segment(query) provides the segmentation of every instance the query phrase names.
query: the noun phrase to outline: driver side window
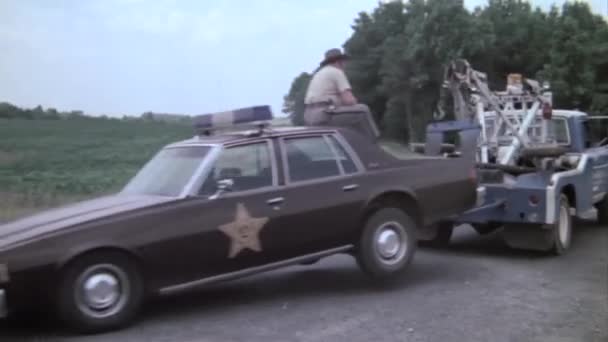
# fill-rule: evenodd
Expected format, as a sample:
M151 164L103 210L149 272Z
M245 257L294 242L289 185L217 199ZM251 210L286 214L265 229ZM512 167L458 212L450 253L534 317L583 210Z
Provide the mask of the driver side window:
M274 185L274 179L271 159L272 157L268 142L260 142L226 148L222 152L213 166L199 193L201 195L211 195L216 192L218 181L229 179L233 181L232 191L243 191L266 187Z

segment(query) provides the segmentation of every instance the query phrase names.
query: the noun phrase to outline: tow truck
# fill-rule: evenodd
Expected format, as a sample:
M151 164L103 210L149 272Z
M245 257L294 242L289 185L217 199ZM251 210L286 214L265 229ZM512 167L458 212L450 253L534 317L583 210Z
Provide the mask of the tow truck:
M419 239L436 246L445 246L449 244L454 228L468 224L480 234L487 234L503 228L503 238L508 246L515 249L535 250L558 255L564 254L571 246L574 218L587 220L595 218L602 224L608 224L608 116L591 116L580 110L554 109L551 90L548 83L525 78L519 74L509 74L505 91L490 91L485 73L472 69L467 60L454 60L447 66L437 118L441 120L451 99L454 115L458 120L476 122L481 126L476 152L479 197L476 207L429 227Z

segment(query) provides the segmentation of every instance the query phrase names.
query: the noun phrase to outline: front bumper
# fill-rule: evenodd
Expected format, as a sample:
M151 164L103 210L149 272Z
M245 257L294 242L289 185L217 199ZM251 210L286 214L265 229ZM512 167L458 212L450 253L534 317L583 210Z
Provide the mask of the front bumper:
M7 305L6 294L5 290L1 289L0 290L0 318L4 318L7 317L8 313L8 309Z

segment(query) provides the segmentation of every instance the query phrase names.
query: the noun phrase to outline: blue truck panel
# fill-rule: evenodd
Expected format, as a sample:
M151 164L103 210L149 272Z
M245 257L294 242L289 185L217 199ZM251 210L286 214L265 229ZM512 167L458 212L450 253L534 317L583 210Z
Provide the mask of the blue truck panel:
M455 223L473 223L477 224L496 223L528 223L551 224L555 223L560 195L564 194L568 197L570 204L575 210L577 216L583 217L600 201L608 195L608 145L597 147L589 146L584 124L588 117L583 113L576 113L566 116L569 141L566 147L568 155L578 159L578 163L575 168L564 171L550 171L546 170L514 176L506 175L502 182L492 183L480 183L481 187L485 188L484 199L480 205L464 213L453 219Z
M459 223L480 223L482 224L494 222L527 223L541 223L545 222L547 209L546 188L550 178L550 174L526 174L515 178L513 182L508 184L484 184L485 192L483 202L480 206L469 211L463 214L455 220Z

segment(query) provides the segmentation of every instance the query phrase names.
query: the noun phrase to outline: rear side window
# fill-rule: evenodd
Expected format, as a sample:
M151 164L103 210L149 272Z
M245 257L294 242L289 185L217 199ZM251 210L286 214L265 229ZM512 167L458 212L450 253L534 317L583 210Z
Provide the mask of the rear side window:
M322 136L316 136L314 137L290 138L284 140L289 179L294 182L336 176L340 175L340 170L334 153L327 140Z
M328 137L334 149L338 155L338 159L345 173L348 174L355 173L357 170L356 166L353 160L349 156L344 148L333 135Z

